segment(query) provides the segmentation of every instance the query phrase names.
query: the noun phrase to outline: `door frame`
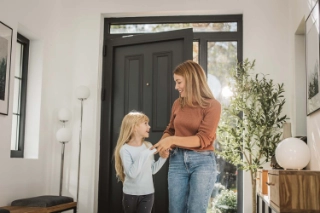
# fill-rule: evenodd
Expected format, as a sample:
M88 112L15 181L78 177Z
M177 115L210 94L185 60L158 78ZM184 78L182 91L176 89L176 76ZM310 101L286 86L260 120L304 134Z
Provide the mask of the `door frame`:
M203 67L205 72L207 73L207 55L206 48L203 48L206 42L215 41L237 41L237 57L239 62L243 61L243 14L234 14L232 15L202 15L196 16L192 15L188 16L164 16L142 17L132 17L110 18L104 18L104 42L108 39L111 39L128 35L129 34L110 34L110 24L144 24L167 23L196 23L219 22L237 22L237 32L215 32L211 33L203 32L193 32L193 41L199 41L199 55L201 56L199 59L199 64ZM103 48L103 64L101 100L101 110L100 153L100 163L99 167L101 167L101 163L108 159L112 156L112 150L109 149L109 153L101 153L101 151L106 146L102 142L101 138L108 136L110 137L111 111L111 105L107 106L112 100L113 87L112 82L112 72L104 72L106 65L105 61L110 57L106 57L111 53L104 43ZM238 195L237 202L238 213L243 213L243 176L244 172L238 169L237 186ZM99 169L98 206L98 213L104 200L105 193L100 191L100 186L105 184L106 180L101 180L101 170ZM129 35L138 35L138 33L130 33ZM110 169L110 163L107 168ZM143 34L147 36L151 34ZM106 107L104 111L104 107Z
M113 55L114 49L118 47L157 42L173 40L183 40L184 46L189 48L187 44L193 43L192 33L192 29L182 29L184 30L179 30L167 32L162 32L151 35L142 35L130 37L123 39L119 38L107 39L104 42L102 74L102 82L101 105L101 117L100 148L100 155L98 197L98 212L107 212L110 205L109 190L111 177L112 161L113 150L106 141L110 141L112 136L112 113L113 111L111 103L113 99L113 63L114 59ZM189 49L183 52L183 58L185 59L190 58L188 53L192 53L192 44ZM187 34L182 36L182 32L188 32Z

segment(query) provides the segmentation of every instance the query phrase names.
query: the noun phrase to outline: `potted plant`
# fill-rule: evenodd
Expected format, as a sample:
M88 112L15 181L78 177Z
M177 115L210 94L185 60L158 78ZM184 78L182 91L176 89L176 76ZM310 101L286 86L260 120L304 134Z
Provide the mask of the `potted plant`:
M240 63L237 66L232 72L230 86L232 89L233 94L230 98L228 106L224 106L218 130L218 143L220 148L216 152L227 161L239 167L237 168L250 172L252 188L252 212L256 213L256 179L257 169L262 167L264 163L269 161L274 154L277 145L280 141L282 126L286 119L286 115L282 115L282 111L285 101L283 94L284 91L283 84L275 84L273 80L267 79L267 75L261 74L254 75L250 72L254 69L255 64L255 60L251 62L247 59Z
M216 209L219 209L221 213L236 213L237 211L237 193L231 190L225 189L226 190L222 190L220 194L215 198L214 205Z

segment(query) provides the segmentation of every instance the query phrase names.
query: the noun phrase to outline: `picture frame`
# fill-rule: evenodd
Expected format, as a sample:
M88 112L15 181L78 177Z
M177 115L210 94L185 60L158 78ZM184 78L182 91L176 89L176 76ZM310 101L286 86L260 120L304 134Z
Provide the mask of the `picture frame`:
M307 83L306 81L307 103L307 115L310 115L320 109L320 83L319 60L319 52L320 48L319 43L320 36L319 31L320 28L319 23L319 13L320 9L319 2L317 2L311 11L306 21L306 32L305 36L306 36L305 42L306 54L306 75Z
M8 115L10 91L10 79L11 63L12 43L13 29L7 25L0 21L0 114L7 115Z

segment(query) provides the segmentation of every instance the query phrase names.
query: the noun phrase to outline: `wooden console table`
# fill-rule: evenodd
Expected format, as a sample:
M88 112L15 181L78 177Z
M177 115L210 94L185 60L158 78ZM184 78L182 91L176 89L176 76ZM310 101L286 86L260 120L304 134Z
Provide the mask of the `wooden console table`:
M69 202L71 203L67 203L49 207L32 207L14 206L8 206L2 207L0 208L10 210L10 213L52 213L61 212L69 210L73 210L74 213L78 212L77 211L77 202Z
M319 200L320 196L320 171L300 170L268 170L268 179L267 183L268 187L268 195L262 194L258 190L257 197L257 213L320 213L320 204Z

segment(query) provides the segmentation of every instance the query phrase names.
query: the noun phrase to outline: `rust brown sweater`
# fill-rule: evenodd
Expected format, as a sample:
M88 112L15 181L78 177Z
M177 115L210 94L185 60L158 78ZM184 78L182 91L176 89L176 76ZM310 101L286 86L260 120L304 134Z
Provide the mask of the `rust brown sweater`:
M210 104L207 108L184 106L182 109L180 104L179 99L176 99L172 107L172 110L169 124L164 132L172 136L198 136L201 144L199 148L195 148L181 147L186 149L200 151L210 150L214 150L213 144L216 137L216 132L220 118L221 110L221 104L217 100L213 99L209 100Z

